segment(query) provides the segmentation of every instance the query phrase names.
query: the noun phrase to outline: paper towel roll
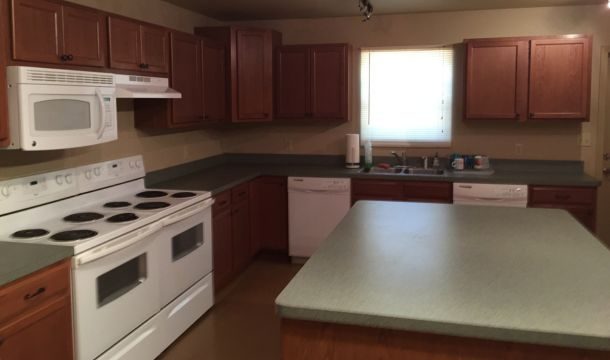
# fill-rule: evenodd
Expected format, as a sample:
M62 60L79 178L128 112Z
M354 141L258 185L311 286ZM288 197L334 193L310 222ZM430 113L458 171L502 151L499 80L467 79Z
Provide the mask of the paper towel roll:
M345 164L347 168L360 168L360 138L359 134L346 134L346 140L347 145L346 150L346 159Z

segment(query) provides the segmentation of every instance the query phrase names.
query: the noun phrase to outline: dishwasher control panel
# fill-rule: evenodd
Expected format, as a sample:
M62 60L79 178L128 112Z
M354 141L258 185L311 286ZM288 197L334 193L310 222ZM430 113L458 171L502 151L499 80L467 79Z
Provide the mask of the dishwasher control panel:
M528 186L515 184L487 184L465 183L454 183L454 189L453 198L455 204L470 205L495 206L527 207L528 199Z

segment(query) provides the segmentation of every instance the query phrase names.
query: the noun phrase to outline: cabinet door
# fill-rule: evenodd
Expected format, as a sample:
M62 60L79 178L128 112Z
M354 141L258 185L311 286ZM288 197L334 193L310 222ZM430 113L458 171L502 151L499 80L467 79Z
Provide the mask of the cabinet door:
M284 252L287 254L288 248L288 205L286 181L286 177L270 177L266 176L253 180L250 184L251 233L251 255L254 256L262 249Z
M271 33L267 31L247 30L236 30L237 54L237 121L245 122L250 121L271 120L272 104L272 44Z
M37 0L12 0L12 56L13 60L17 60L50 63L61 63L61 41L62 37L61 18L61 5L57 3Z
M218 214L214 213L213 222L213 255L214 277L215 291L218 291L230 282L232 278L233 261L232 238L232 224L231 213L230 208L225 211Z
M66 6L62 6L63 42L63 51L70 64L88 66L94 66L101 67L105 66L105 54L107 33L106 28L106 20L104 15L96 11Z
M204 123L219 123L227 120L227 86L226 69L225 65L226 61L226 54L224 45L212 42L205 39L202 43L203 79Z
M531 47L529 108L530 118L537 119L568 119L587 120L589 113L589 103L591 68L591 38L576 38L574 39L560 39L532 40Z
M468 42L467 49L466 94L466 102L465 115L466 119L504 119L527 120L528 68L529 41L496 40L498 41L482 40Z
M274 89L275 99L275 117L282 119L298 118L299 119L312 116L310 111L311 105L309 47L307 46L285 46L279 48L276 53L275 74L275 85Z
M0 147L8 146L9 140L9 132L8 107L7 86L0 86ZM8 60L8 45L6 42L9 40L4 36L0 36L0 84L7 84L6 63ZM4 5L0 4L0 8L4 9ZM6 29L5 27L1 27L2 30Z
M172 100L172 114L171 127L177 127L192 126L201 124L203 114L201 64L201 55L200 42L199 38L193 35L178 33L171 33L171 84L174 89L181 92L183 98Z
M348 111L347 107L348 87L347 81L348 75L348 49L347 45L312 45L311 50L311 111L313 118L323 119L340 120L347 121L347 115Z
M169 32L165 29L142 25L140 31L142 58L142 62L147 72L163 73L167 73L169 68Z
M128 70L142 70L141 48L140 31L140 27L137 23L124 19L113 17L108 18L109 36L110 58L110 67L115 69Z
M453 187L452 183L444 182L422 182L408 181L404 183L403 194L404 196L403 201L419 202L442 203L453 203Z
M251 258L250 243L250 218L249 205L248 201L244 201L233 205L232 212L232 235L233 257L233 271L238 273L245 269L249 263Z
M0 359L69 360L73 358L71 310L70 297L66 296L52 300L32 311L9 322L0 326Z

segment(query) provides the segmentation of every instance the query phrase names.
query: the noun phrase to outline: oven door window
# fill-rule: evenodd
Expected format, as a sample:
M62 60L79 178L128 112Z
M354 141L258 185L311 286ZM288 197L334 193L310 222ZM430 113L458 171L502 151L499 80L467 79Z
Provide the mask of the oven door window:
M177 235L172 238L172 261L175 262L191 253L203 245L204 230L203 223L201 223Z
M70 131L87 130L92 128L92 121L91 117L92 111L90 102L86 101L70 99L49 99L51 100L38 101L34 103L34 127L36 131Z
M118 266L102 275L97 278L97 299L98 309L110 303L124 295L144 282L147 276L147 254L145 253L137 257Z

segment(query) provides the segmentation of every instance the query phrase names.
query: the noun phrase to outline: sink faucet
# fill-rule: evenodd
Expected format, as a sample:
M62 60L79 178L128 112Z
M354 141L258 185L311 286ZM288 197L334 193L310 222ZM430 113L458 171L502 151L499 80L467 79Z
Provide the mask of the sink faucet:
M399 165L406 166L407 166L407 162L406 153L407 152L403 151L400 156L396 151L392 151L391 154L396 158L399 163Z

